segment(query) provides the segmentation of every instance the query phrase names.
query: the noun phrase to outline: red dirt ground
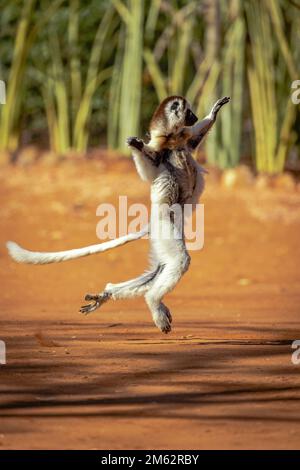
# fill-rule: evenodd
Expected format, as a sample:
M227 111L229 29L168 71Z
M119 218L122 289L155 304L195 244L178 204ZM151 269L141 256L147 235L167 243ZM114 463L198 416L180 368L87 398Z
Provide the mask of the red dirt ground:
M111 302L88 318L77 313L86 292L100 291L106 283L127 279L141 273L147 265L148 241L137 241L107 253L58 265L40 266L17 265L9 259L4 246L6 240L13 239L28 248L42 250L58 250L96 243L96 208L100 202L116 202L118 194L128 195L130 202L148 201L148 188L137 176L130 161L116 161L110 164L98 161L65 163L55 167L39 166L1 170L1 243L0 256L1 302L1 339L7 343L7 364L0 367L0 405L1 409L0 442L1 449L50 449L59 448L92 449L165 449L248 448L265 449L300 448L300 366L291 363L291 341L300 338L300 270L299 265L300 193L286 193L248 189L225 190L208 178L207 188L203 200L205 207L205 245L202 251L192 253L191 269L165 301L173 313L174 325L171 335L163 335L154 327L143 299Z

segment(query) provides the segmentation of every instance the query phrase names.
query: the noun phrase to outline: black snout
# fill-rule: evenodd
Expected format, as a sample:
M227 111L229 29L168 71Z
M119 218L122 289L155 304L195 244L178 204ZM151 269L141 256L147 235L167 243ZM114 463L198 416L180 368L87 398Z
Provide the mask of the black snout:
M189 109L188 109L186 113L185 121L185 125L187 126L191 126L196 123L198 119L196 115Z

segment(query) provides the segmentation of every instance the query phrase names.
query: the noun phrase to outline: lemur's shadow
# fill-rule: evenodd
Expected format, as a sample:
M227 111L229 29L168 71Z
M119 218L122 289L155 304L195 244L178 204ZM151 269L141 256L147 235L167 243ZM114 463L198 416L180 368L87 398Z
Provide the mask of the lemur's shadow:
M273 339L271 334L262 339L219 339L199 337L167 338L160 340L152 335L153 327L149 324L142 326L139 334L130 335L117 327L113 329L109 349L95 338L95 325L79 325L75 324L63 325L57 341L65 348L72 347L70 340L73 327L82 346L74 351L75 359L69 356L40 355L37 361L37 347L31 334L25 336L14 326L14 334L8 339L9 363L1 369L1 384L9 383L11 387L0 390L0 409L3 417L82 417L86 416L101 417L149 417L154 418L216 420L262 419L248 407L255 403L265 404L264 420L300 422L300 412L289 412L283 415L274 411L277 402L299 403L300 397L299 368L291 364L291 345L294 339L286 339L289 329L282 333L283 339ZM41 327L51 332L52 322L41 322ZM263 328L250 328L253 335L261 336ZM135 389L136 385L146 387L150 392L145 393ZM115 367L105 368L101 365L113 360ZM221 405L239 405L235 408L217 408ZM203 327L200 321L196 326L202 333ZM119 364L130 366L120 371ZM207 407L212 407L213 414L208 413ZM112 343L117 344L119 349L114 350ZM161 383L163 391L158 391ZM243 331L243 326L236 329ZM273 336L280 335L278 331ZM177 348L172 347L176 342Z

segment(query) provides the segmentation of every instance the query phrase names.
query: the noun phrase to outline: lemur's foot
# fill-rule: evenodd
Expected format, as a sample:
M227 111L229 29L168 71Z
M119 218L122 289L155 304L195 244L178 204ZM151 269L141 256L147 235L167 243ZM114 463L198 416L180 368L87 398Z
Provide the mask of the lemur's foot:
M165 309L164 312L168 319L171 325L172 321L172 316L169 310L165 305L164 308Z
M171 332L171 328L172 318L171 314L168 308L163 304L162 303L157 314L153 315L153 319L155 324L163 333L167 334L167 333Z
M128 138L127 138L126 142L129 147L132 147L138 150L142 150L144 146L144 144L142 140L135 137L130 137Z
M101 293L103 294L88 294L85 296L85 300L88 301L93 301L92 303L82 306L79 311L85 315L91 313L97 309L104 303L109 300L111 296L109 293L105 292Z
M218 112L221 108L222 106L226 104L230 101L230 97L223 97L216 102L213 107L213 113L215 118Z

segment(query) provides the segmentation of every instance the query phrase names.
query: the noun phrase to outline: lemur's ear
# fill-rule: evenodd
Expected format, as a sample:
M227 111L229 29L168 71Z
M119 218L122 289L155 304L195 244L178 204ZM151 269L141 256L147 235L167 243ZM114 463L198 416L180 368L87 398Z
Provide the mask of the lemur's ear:
M172 104L170 109L173 111L176 111L177 110L179 106L179 102L178 101L174 101Z

